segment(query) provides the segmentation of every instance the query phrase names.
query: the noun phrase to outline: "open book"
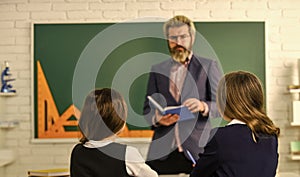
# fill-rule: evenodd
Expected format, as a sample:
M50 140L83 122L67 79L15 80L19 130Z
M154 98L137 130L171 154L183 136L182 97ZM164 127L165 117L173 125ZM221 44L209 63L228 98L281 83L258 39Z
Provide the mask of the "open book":
M162 115L173 114L178 114L180 117L179 121L182 121L191 119L195 118L194 114L185 106L182 105L178 106L169 106L164 108L155 100L150 96L147 96L147 97L152 105L157 109L159 110L159 111Z

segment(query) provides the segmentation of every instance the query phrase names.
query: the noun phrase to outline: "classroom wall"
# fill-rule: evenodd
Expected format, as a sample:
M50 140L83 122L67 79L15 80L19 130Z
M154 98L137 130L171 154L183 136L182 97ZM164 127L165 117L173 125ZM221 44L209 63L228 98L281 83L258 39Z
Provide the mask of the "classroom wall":
M81 22L116 22L135 19L141 17L156 17L169 18L177 14L183 14L196 21L266 21L266 59L267 111L269 115L281 129L281 135L279 141L280 162L278 171L283 172L294 172L300 174L300 161L293 161L289 159L289 142L300 138L300 127L291 127L289 123L290 118L289 113L291 98L286 89L287 85L299 83L298 79L297 60L300 56L300 1L288 0L190 0L183 1L179 0L0 0L0 65L5 61L9 62L12 74L17 80L12 83L18 92L17 96L5 98L6 112L5 118L0 116L0 120L18 120L19 124L16 128L5 129L5 147L15 150L16 154L16 161L2 169L5 177L25 177L28 169L67 167L69 163L69 156L74 143L32 143L32 118L31 91L32 87L31 64L32 59L31 50L32 43L31 38L31 22L43 21L66 22L72 21ZM144 155L147 151L147 143L136 142L132 144L138 147Z

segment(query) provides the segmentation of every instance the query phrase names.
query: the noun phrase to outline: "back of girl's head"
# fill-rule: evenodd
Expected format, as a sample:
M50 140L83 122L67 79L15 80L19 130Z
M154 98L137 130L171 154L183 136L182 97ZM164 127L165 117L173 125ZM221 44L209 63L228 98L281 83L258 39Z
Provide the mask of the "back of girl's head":
M233 119L237 119L242 121L246 123L255 135L262 133L274 135L279 135L279 128L275 127L273 123L266 114L264 110L264 98L263 89L260 80L253 74L248 72L242 71L235 71L227 74L220 80L217 93L217 102L219 109L220 113L228 118Z
M226 105L225 110L223 107L224 114L231 118L244 118L245 114L249 114L255 110L262 111L263 107L263 100L264 100L262 88L260 83L257 77L250 73L242 71L238 71L236 72L232 72L225 75L221 80L218 89L218 105L222 107Z
M108 137L120 132L125 125L127 116L127 106L122 95L118 92L112 89L105 88L103 89L97 89L90 92L87 96L85 100L84 104L79 121L79 127L84 137L81 141L82 142L89 140L101 140Z

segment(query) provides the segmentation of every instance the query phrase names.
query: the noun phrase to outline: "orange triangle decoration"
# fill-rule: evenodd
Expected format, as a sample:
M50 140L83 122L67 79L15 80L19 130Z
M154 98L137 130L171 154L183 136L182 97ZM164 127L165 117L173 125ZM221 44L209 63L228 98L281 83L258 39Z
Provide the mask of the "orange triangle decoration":
M40 63L41 62L37 61L37 109L38 109L37 113L38 129L37 133L38 133L37 137L40 138L80 138L81 134L78 130L68 131L64 130L66 126L73 127L77 127L78 123L78 119L80 118L80 112L76 106L72 104L64 111L62 115L59 114L50 89L42 68ZM152 137L154 131L150 130L129 130L127 126L126 126L123 132L122 132L117 136L122 137ZM75 120L70 119L72 116L76 118Z

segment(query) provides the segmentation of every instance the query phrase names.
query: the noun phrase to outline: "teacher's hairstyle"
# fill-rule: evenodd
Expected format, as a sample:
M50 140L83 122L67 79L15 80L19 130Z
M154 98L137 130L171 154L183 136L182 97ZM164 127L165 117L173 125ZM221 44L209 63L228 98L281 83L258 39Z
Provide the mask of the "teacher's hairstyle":
M254 141L256 142L256 138L261 134L271 135L275 135L278 137L280 133L280 128L276 127L270 118L266 114L264 108L264 98L263 89L260 80L253 74L249 72L243 71L234 71L236 72L231 72L222 77L219 83L217 93L217 103L220 113L230 119L237 119L242 121L246 123L248 127L252 130L253 136Z
M127 106L125 101L123 97L120 93L113 89L109 88L105 88L101 89L96 89L90 92L86 97L81 114L79 121L79 128L83 136L80 140L81 143L85 143L89 140L101 140L110 136L117 134L122 131L125 125L127 117Z
M191 36L195 36L196 31L193 21L188 18L188 17L182 15L179 15L175 16L164 23L163 30L166 37L167 39L169 36L168 31L169 33L169 28L174 27L180 27L184 25L187 25L189 28L189 32Z

